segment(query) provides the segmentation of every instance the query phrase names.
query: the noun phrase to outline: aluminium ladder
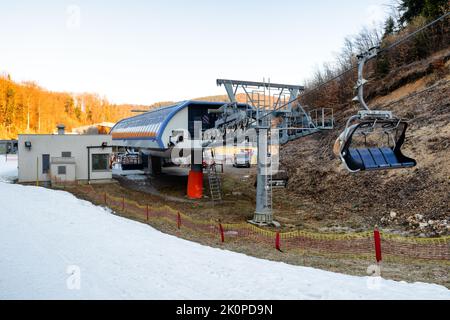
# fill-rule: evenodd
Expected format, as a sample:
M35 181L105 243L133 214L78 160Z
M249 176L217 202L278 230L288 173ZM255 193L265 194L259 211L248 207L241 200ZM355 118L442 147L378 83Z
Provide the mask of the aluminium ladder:
M222 197L221 182L219 174L217 172L216 164L214 163L208 166L208 179L210 191L211 198L213 202L220 202L222 201Z

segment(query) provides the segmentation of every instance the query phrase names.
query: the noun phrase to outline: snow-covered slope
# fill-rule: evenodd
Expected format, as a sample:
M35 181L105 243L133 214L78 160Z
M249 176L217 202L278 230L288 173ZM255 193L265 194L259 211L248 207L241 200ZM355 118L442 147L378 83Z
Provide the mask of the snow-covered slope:
M133 298L156 299L361 299L450 299L450 291L441 286L421 283L410 284L380 279L350 276L263 260L236 253L204 246L164 234L146 225L112 215L107 210L78 199L66 192L35 187L0 183L0 299L30 298L35 299L59 298L66 299L128 299ZM6 171L4 167L0 163L0 175Z
M17 171L17 167L18 163L17 159L17 155L8 155L7 157L4 155L0 155L0 182L10 182L14 181L17 177L18 176Z

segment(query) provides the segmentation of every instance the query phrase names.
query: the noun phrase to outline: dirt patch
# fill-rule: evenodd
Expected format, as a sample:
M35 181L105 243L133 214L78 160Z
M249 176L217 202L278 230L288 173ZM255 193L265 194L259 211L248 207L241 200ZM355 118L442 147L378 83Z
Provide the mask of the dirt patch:
M388 76L381 79L374 80L367 88L367 99L373 99L381 96L392 95L392 93L398 90L408 90L408 86L418 80L424 80L429 84L436 80L436 76L444 77L446 73L445 68L445 64L450 57L450 49L445 49L434 54L426 59L416 61L398 68L390 72Z

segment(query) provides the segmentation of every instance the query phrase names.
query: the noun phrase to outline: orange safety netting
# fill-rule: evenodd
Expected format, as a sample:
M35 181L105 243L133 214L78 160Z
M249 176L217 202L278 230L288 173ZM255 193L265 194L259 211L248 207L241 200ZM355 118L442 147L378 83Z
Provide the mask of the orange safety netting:
M122 197L115 197L106 193L98 193L89 185L80 185L76 187L88 197L116 211L126 214L132 214L148 222L156 220L163 222L167 222L181 230L185 229L211 237L215 238L223 242L249 240L272 247L284 252L296 250L303 253L326 255L342 255L352 257L375 257L375 251L374 232L369 232L338 234L312 232L300 230L282 233L261 228L248 223L230 224L222 224L215 221L204 221L195 219L168 206L155 207L149 204L143 205ZM380 232L381 244L381 250L384 257L428 260L450 264L450 237L428 238L407 237Z

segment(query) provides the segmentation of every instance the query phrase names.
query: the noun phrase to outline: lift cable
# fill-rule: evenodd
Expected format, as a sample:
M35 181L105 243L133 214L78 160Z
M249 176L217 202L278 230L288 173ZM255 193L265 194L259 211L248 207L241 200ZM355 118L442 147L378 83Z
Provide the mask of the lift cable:
M379 53L383 53L389 51L395 47L415 36L419 33L439 22L445 18L450 15L450 12L445 13L445 14L422 27L388 46L388 47L380 49ZM338 75L330 79L316 87L302 94L302 96L308 95L308 94L337 79L341 77L347 73L357 68L357 65L355 65L350 68L344 71Z
M439 81L429 87L426 88L416 92L414 92L401 98L390 102L384 105L382 105L383 108L390 107L388 106L394 105L403 101L422 94L424 93L432 90L439 86L444 85L448 83L450 83L450 80L445 80L443 81Z
M443 15L408 35L397 41L387 47L380 50L379 53L383 53L388 51L406 41L428 28L437 23L445 18L450 15L450 12L448 12ZM350 68L344 71L338 75L315 87L315 88L311 89L306 92L301 94L302 98L303 97L313 92L331 82L341 77L347 73L357 68L357 65L355 65ZM297 97L281 106L276 108L270 112L262 116L260 119L264 118L294 102L297 101ZM254 121L248 124L250 125L257 120L253 120Z
M402 43L408 40L413 37L417 34L430 27L450 15L450 12L448 12L443 15L435 20L429 23L415 31L406 36L390 45L387 47L380 50L380 52L388 51Z

